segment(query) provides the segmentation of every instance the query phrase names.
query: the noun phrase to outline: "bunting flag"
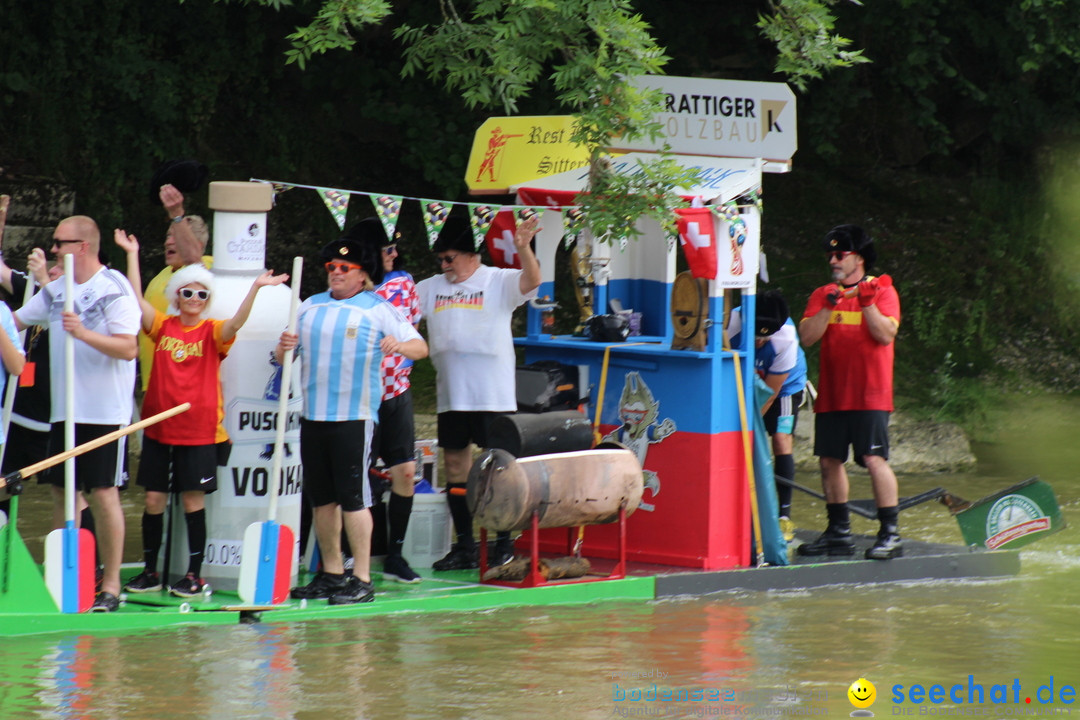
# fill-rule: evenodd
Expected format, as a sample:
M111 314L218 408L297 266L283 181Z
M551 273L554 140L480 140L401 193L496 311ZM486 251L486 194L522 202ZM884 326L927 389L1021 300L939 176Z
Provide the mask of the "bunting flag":
M420 199L423 219L427 232L429 248L432 247L438 238L439 234L443 227L449 214L452 203L445 204L441 201L428 199Z
M505 209L498 212L485 236L486 247L494 265L503 268L520 268L521 264L514 241L514 235L516 228L515 212L511 209Z
M717 259L716 242L712 212L709 208L677 208L676 212L678 216L677 225L679 240L687 259L691 274L696 278L717 279Z
M666 227L663 229L667 244L667 250L669 253L673 250L678 239L678 228L672 229Z
M562 218L564 233L564 249L569 249L571 245L579 240L580 234L584 228L584 215L580 207L565 207L562 212Z
M401 207L402 196L386 195L368 195L374 206L378 217L381 221L388 238L393 242L394 235Z
M478 252L485 242L485 237L496 215L498 208L485 204L468 204L470 224L474 237L474 247Z
M326 188L317 188L325 204L338 226L340 231L344 229L345 220L349 202L349 195L338 190Z

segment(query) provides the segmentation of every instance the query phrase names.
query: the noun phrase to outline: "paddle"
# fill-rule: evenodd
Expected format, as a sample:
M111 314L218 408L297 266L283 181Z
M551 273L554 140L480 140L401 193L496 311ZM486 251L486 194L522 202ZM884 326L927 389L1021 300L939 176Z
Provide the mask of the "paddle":
M956 499L942 488L938 487L913 496L899 498L897 508L901 511L930 500L942 498L942 502L952 508L951 502ZM857 499L847 501L849 509L859 515L872 520L877 519L877 505L873 499ZM781 483L810 495L822 501L826 501L826 496L787 478L777 475L774 478ZM948 502L943 498L949 498Z
M269 503L267 521L249 524L244 533L237 593L244 602L257 605L280 604L288 598L292 572L292 562L295 537L292 528L276 521L278 497L285 432L287 421L293 359L294 352L284 353L277 414L275 441L269 485ZM295 334L296 330L303 257L297 256L293 261L291 295L287 332Z
M95 587L95 539L89 531L76 526L76 493L74 455L65 459L64 507L65 525L47 534L45 544L45 577L47 588L61 611L65 613L85 612L93 603ZM65 452L74 449L74 339L71 333L64 332L65 407L64 442ZM74 256L68 253L64 258L64 312L74 312Z
M0 477L0 489L7 488L9 493L16 495L21 492L21 480L37 473L114 441L190 409L190 403L184 403L127 426L111 432L67 450Z

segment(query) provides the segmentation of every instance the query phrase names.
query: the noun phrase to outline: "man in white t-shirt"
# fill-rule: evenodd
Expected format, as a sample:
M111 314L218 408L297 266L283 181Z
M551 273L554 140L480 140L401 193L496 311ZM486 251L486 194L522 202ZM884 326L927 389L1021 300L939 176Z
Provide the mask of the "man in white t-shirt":
M87 216L73 216L61 221L54 231L52 250L62 265L65 255L74 255L74 312L64 312L65 281L63 277L48 284L14 315L19 329L34 325L50 327L51 447L63 449L66 393L63 330L73 336L75 373L73 388L74 401L75 443L82 444L120 428L131 421L138 333L141 314L133 290L123 274L104 266L99 260L100 234L97 224ZM100 590L90 611L109 612L118 609L120 586L119 574L123 551L124 517L119 495L125 445L122 439L76 457L76 485L90 496L101 560L105 567ZM61 464L44 472L45 481L51 483L54 502L54 528L64 526L64 470Z
M422 315L426 318L431 359L436 369L438 428L438 442L443 451L447 486L447 498L457 538L449 553L432 566L436 571L477 568L477 549L472 532L472 516L466 501L466 483L472 460L472 443L486 448L489 423L498 414L516 411L515 358L511 329L513 310L534 296L541 281L540 265L529 243L539 230L538 218L534 216L518 225L513 239L523 269L503 269L482 265L469 223L456 217L449 219L433 248L443 273L417 283ZM492 566L507 563L514 557L509 533L498 533Z

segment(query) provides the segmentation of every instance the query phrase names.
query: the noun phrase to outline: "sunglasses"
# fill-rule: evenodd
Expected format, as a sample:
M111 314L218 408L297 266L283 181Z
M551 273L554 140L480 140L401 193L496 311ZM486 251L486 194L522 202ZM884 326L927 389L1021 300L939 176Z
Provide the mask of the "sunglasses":
M855 254L854 251L833 251L831 252L827 252L827 257L837 261L842 261L846 257L850 255Z
M387 257L397 252L397 244L392 244L387 246L383 247L382 251Z
M324 267L328 273L332 273L338 271L346 273L354 269L358 270L362 269L362 266L358 264L347 262L332 262L326 262Z
M196 297L201 300L207 300L210 295L209 291L201 289L198 290L186 287L180 289L179 292L180 296L184 299L189 299Z
M437 258L440 265L451 265L461 254L456 254L454 255L444 255Z
M68 244L82 243L85 240L75 239L53 239L52 244L54 246L62 246Z

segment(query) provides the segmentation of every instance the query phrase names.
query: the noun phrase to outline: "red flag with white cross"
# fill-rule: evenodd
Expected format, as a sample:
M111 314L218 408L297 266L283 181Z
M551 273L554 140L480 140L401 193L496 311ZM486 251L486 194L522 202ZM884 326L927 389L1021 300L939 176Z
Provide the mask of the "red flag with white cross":
M675 210L678 216L677 225L680 243L686 256L691 274L695 277L713 280L717 275L717 258L716 241L712 211L708 208L680 208Z
M504 209L497 213L486 234L485 239L486 249L496 267L521 269L520 259L514 241L514 234L517 227L513 209Z

